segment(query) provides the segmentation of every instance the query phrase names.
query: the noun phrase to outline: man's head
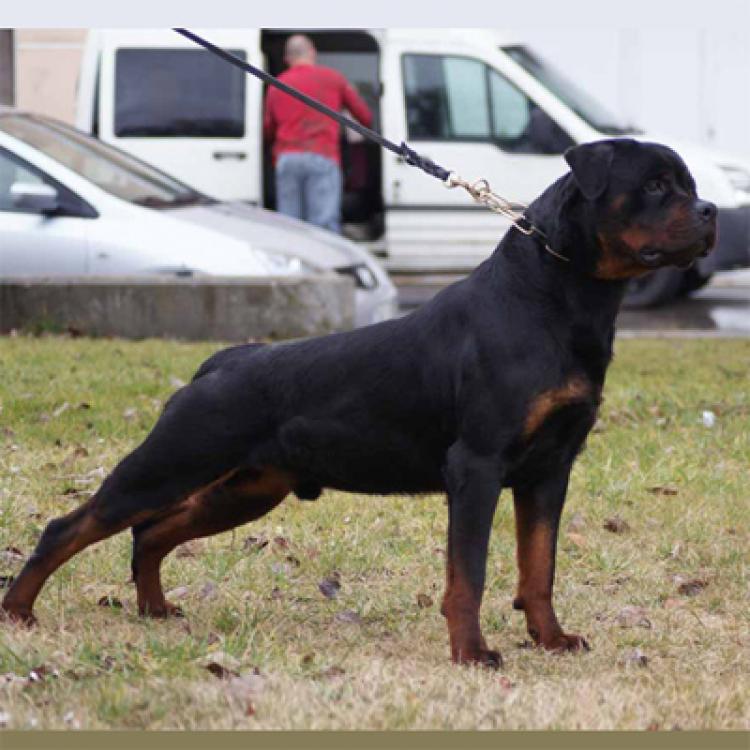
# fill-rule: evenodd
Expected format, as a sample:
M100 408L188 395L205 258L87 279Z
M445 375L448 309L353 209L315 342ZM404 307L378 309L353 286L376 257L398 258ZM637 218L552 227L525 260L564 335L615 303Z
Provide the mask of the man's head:
M316 49L309 37L301 34L296 34L291 36L286 40L284 52L284 59L287 65L290 67L300 64L314 64L316 60Z
M671 265L687 267L699 256L705 256L714 244L716 237L716 205L698 198L695 183L682 159L672 150L660 144L639 142L631 139L612 139L585 144L569 149L565 155L585 210L594 246L598 246L598 255L594 263L594 276L605 279L624 279L636 277L656 268Z

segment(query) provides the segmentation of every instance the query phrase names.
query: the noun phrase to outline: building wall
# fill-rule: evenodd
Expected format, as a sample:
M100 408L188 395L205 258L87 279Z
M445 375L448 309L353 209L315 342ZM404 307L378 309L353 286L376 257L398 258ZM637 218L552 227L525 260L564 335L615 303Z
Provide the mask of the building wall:
M86 32L82 29L19 29L15 31L16 105L22 108L48 115L72 124L75 118L76 86Z
M0 104L12 104L14 100L14 89L15 77L14 72L13 35L13 31L9 29L0 29Z

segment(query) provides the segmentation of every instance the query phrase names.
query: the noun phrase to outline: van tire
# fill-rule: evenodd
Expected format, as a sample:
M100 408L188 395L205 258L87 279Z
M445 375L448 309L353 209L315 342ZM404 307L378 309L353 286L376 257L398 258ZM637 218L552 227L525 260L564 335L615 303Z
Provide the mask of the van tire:
M683 273L681 286L678 292L678 296L685 296L706 286L712 277L711 273L704 275L696 268L691 268Z
M683 284L683 272L673 268L662 268L653 273L629 282L623 302L623 307L627 309L642 309L660 306L672 300L678 295Z

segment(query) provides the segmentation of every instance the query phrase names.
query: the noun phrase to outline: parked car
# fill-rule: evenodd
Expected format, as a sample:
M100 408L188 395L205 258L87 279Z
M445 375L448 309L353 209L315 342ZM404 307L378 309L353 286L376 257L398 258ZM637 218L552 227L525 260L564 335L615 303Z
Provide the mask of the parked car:
M356 287L356 321L359 326L391 317L397 312L396 290L383 269L365 250L345 238L273 212L236 201L218 201L126 153L59 122L13 109L0 109L0 273L1 277L160 274L182 277L198 274L244 276L268 276L335 271L353 277Z
M696 179L702 196L719 206L719 246L687 273L665 268L632 284L626 302L635 307L657 304L706 282L714 271L750 265L750 165L692 143L679 143L622 122L518 39L487 29L437 29L305 30L318 47L320 62L341 71L355 84L375 114L375 128L396 143L406 140L421 153L468 179L487 178L499 195L526 204L568 169L561 155L569 146L602 138L624 136L668 143L682 155ZM170 30L120 29L89 32L78 85L77 127L167 170L215 197L275 206L268 147L264 148L261 129L262 84ZM462 190L450 190L375 144L348 139L344 145L345 188L343 206L345 232L385 259L387 269L467 271L491 253L509 223L470 202ZM283 44L292 30L256 29L209 29L199 34L274 75L283 70Z

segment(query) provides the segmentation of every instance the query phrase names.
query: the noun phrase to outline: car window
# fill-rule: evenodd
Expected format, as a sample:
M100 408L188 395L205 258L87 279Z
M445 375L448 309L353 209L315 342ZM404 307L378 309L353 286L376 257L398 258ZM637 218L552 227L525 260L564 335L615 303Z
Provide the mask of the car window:
M417 54L404 56L404 76L406 100L407 127L410 140L470 140L491 141L507 151L521 153L558 154L573 144L572 139L534 102L503 76L479 60L465 57Z
M0 150L0 211L4 211L25 212L25 210L17 208L14 204L11 195L11 187L15 184L32 184L37 185L45 183L40 177L14 161L5 153Z
M245 133L245 73L208 52L203 50L134 48L117 50L116 54L114 131L117 137L213 137L242 138ZM242 50L228 50L234 55L244 60L246 56Z
M0 117L0 130L35 148L107 192L129 202L158 208L175 206L204 201L204 196L153 167L113 147L63 124L44 118L16 114Z

